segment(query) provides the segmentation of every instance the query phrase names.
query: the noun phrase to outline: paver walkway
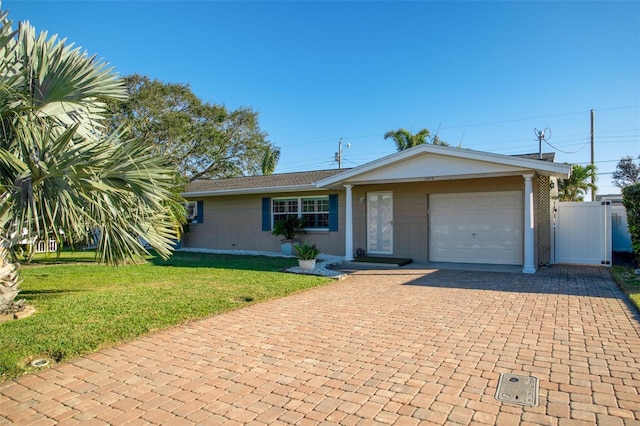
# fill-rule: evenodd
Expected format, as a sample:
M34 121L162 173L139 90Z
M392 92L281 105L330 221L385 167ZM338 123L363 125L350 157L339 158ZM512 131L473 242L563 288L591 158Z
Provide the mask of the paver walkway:
M355 271L344 281L168 330L8 382L0 383L0 424L222 424L419 424L579 424L624 425L640 424L640 321L603 268L557 266L531 275L504 273L406 269ZM499 376L503 371L536 376L540 381L540 403L536 408L502 402L494 398Z

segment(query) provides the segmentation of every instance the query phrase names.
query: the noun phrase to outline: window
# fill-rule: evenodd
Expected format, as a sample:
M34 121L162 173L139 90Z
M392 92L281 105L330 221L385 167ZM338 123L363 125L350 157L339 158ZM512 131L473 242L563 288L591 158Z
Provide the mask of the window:
M185 203L185 207L187 215L187 223L192 224L199 223L203 223L203 201L190 201Z
M338 194L330 194L327 196L318 196L278 198L263 197L261 201L262 205L261 227L262 231L271 231L273 228L273 224L290 216L305 218L307 225L306 230L326 230L330 232L337 232L339 216L338 211ZM202 205L199 203L199 212L202 217Z
M329 196L321 196L319 197L308 197L286 198L273 199L272 204L272 223L276 223L290 216L298 217L305 220L305 229L329 229Z
M290 216L294 216L299 217L298 208L299 202L298 204L299 198L293 198L289 199L273 199L273 223L276 223L286 219Z
M329 198L328 197L308 198L302 198L302 207L301 216L305 221L305 228L329 228Z

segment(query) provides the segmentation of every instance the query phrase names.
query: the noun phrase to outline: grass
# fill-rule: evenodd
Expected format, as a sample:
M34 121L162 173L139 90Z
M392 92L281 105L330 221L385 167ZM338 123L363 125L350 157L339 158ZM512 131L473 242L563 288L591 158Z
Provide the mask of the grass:
M640 275L635 275L633 267L621 266L613 266L610 271L614 279L618 285L628 296L631 301L640 312Z
M282 296L330 282L327 278L286 273L282 269L295 265L296 259L177 252L166 262L152 256L143 264L111 267L93 263L93 252L80 252L36 257L32 264L21 267L20 274L24 280L19 298L23 298L37 309L32 317L0 323L0 380L5 380L33 371L29 363L35 359L46 358L54 363L64 361L162 329L239 308L250 304Z

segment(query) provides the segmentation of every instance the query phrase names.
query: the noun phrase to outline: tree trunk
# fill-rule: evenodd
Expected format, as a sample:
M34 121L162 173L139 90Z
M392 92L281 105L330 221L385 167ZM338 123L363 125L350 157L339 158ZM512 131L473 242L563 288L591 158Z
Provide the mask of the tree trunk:
M8 250L5 248L0 248L0 315L17 311L24 304L23 300L17 302L15 301L16 297L20 291L21 280L19 278L16 264L11 262L8 258Z

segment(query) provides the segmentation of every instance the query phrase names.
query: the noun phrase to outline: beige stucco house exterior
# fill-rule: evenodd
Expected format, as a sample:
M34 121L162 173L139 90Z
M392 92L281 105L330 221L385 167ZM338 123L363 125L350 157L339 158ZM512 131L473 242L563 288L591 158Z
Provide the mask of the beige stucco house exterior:
M402 257L421 262L445 262L520 265L524 273L533 273L539 265L548 264L553 257L551 200L556 190L556 179L569 177L570 165L553 163L553 155L530 154L519 156L508 156L464 149L424 144L351 169L318 171L191 182L183 196L190 202L192 224L182 243L184 247L229 250L279 251L280 241L271 232L274 223L288 215L296 215L307 220L307 232L299 238L317 244L323 253L344 256L348 261L364 251L368 256Z

